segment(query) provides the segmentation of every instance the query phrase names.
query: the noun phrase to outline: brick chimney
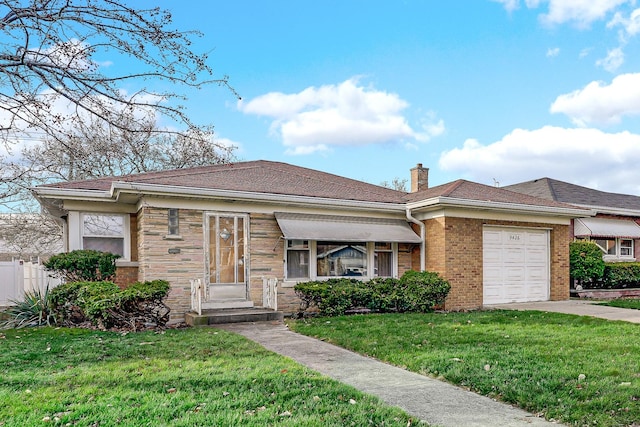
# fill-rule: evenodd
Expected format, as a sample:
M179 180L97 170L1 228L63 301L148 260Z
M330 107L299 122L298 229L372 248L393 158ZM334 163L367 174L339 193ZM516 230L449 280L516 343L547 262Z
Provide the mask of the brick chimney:
M411 192L413 193L419 191L424 190L428 188L428 176L429 168L424 168L421 163L418 163L416 167L410 170L411 174Z

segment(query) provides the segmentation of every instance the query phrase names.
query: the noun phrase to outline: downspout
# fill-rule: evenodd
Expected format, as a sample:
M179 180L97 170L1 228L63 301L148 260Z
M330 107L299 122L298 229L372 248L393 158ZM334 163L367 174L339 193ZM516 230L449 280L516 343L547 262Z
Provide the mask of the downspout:
M411 209L407 207L406 210L406 218L411 222L419 226L420 228L421 245L420 246L420 271L426 271L426 227L424 223L418 220L411 215Z

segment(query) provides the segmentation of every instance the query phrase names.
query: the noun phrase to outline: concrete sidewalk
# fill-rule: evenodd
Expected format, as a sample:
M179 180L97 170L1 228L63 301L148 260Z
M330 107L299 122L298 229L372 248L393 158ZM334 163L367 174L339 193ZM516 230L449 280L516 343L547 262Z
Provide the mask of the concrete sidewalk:
M559 425L544 420L524 411L434 379L407 371L349 351L325 342L290 331L283 322L268 322L242 323L216 325L215 327L241 334L270 350L292 359L321 373L379 398L388 404L400 407L409 414L433 425L448 427L484 427L489 426L522 427Z
M588 300L576 300L575 299L562 301L552 301L521 303L513 303L497 305L485 306L485 308L520 310L534 310L588 316L610 320L617 320L635 323L640 323L640 310L627 309L598 305L596 305L598 301Z

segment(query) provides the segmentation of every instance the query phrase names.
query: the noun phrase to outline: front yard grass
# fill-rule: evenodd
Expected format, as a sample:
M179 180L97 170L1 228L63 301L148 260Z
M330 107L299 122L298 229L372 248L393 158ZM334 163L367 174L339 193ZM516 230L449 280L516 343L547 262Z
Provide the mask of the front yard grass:
M571 425L582 426L640 426L640 325L569 315L531 311L497 311L437 314L395 314L348 316L290 321L290 327L298 332L325 340L352 350L425 375L436 377L508 403L514 404L533 413Z
M412 424L408 415L350 387L324 377L288 359L274 354L240 336L212 328L167 330L163 333L148 332L124 334L76 329L38 328L0 331L0 426L190 426L263 426L267 425L300 426L404 426Z
M640 310L640 298L619 298L621 299L616 299L605 302L600 303L597 305L602 305L621 308L624 308Z

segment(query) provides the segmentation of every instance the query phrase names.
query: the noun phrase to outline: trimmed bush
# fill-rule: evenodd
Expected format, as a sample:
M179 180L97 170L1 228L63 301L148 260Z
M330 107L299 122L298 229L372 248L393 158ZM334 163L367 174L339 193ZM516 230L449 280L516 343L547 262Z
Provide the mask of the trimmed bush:
M636 288L640 287L640 263L636 262L622 262L620 263L607 263L606 262L602 279L596 287L607 289Z
M588 241L575 241L570 244L570 276L577 286L584 288L590 288L597 287L604 274L605 264L603 260L603 254L601 250L595 243Z
M61 285L51 290L51 307L60 323L68 325L77 325L87 321L101 329L110 329L114 328L138 330L150 325L157 326L164 326L169 319L170 310L163 302L169 291L170 287L168 282L161 280L156 280L148 282L137 282L122 291L115 283L107 281L93 282L74 282Z
M450 284L436 273L430 272L415 272L411 271L404 274L401 279L383 278L375 278L365 282L350 278L334 278L323 281L315 281L300 283L293 288L301 301L301 311L303 312L310 308L315 307L321 315L330 316L342 315L349 311L354 311L360 309L366 309L377 312L430 312L437 306L442 305L450 289Z
M44 266L48 269L56 272L63 276L67 282L98 281L112 280L115 276L116 268L116 259L120 258L120 255L92 250L76 250L67 253L63 253L55 255L45 262Z

